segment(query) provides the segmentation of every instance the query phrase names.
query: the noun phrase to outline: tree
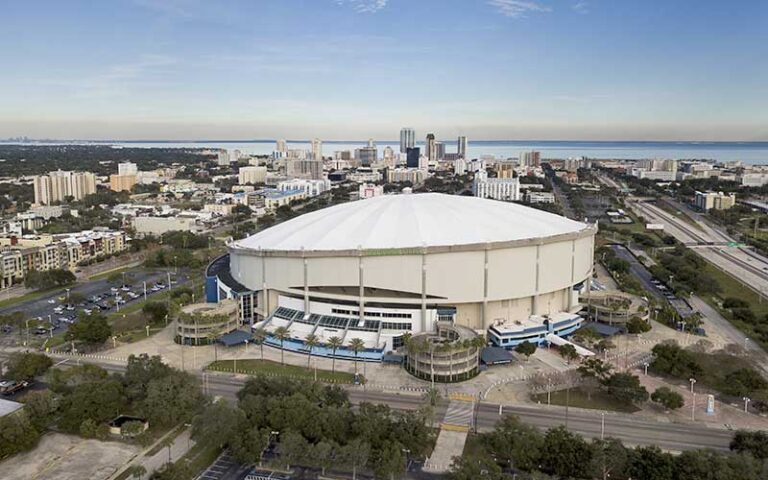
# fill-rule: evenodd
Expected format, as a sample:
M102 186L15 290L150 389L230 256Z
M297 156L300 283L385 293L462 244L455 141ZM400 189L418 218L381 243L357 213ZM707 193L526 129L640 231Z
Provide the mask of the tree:
M132 465L129 469L130 473L133 478L138 479L140 480L147 472L146 468L142 465L140 464L135 464L137 465Z
M651 369L656 372L669 375L676 378L682 378L686 379L699 375L702 371L702 367L691 353L683 349L675 343L661 343L654 346L652 350L654 358L650 365Z
M380 450L374 452L372 460L374 473L380 478L387 478L394 480L401 477L405 470L407 458L402 444L395 440L390 440L385 442Z
M253 330L253 342L259 345L260 351L261 360L264 361L263 346L268 335L267 329L260 327Z
M754 431L738 430L730 444L730 450L740 453L748 453L758 460L764 460L768 459L768 432L762 431Z
M13 454L30 449L35 446L39 438L39 433L31 423L26 412L22 411L16 414L0 417L0 458L4 458Z
M319 337L317 335L310 333L305 337L304 342L305 346L307 349L307 368L311 367L310 366L311 355L314 348L317 347L320 343Z
M135 437L142 434L144 431L144 423L141 421L128 421L123 424L120 429L121 431L121 435L125 437Z
M266 428L258 428L258 426L248 425L247 423L240 426L229 439L229 445L235 459L244 464L261 464L263 455L269 445L270 435L270 430Z
M505 462L509 467L528 471L537 468L541 451L544 441L542 434L535 428L525 424L516 416L506 414L497 424L492 432L482 435L482 441L489 451L501 462Z
M593 455L593 448L581 436L571 433L562 426L548 430L544 437L544 441L540 461L544 471L563 477L586 478L589 474L589 468Z
M562 357L566 359L569 362L579 357L578 353L574 345L566 344L559 347L559 351Z
M648 447L639 447L634 450L627 473L630 478L649 480L673 480L674 476L674 459L672 455L661 451L660 447L654 446Z
M86 420L91 420L96 424L102 424L116 416L125 409L127 402L122 383L117 379L113 378L98 382L90 382L79 384L72 389L71 394L63 397L60 404L60 415L58 425L62 430L72 433L76 433L80 431L81 424Z
M505 478L502 474L502 470L493 459L486 455L476 457L474 456L458 456L454 457L451 465L451 469L448 478L451 480L478 480L476 479L502 480Z
M207 406L202 412L195 417L192 423L192 430L191 434L192 438L199 442L204 442L210 445L221 447L227 444L233 432L239 431L239 427L246 422L245 415L241 409L230 406L225 400L220 400Z
M590 467L591 475L589 478L593 478L605 480L612 478L624 478L624 473L628 465L630 453L620 440L610 438L603 440L595 440L592 445L593 449L593 455Z
M365 345L363 340L359 338L353 338L349 344L349 348L354 352L355 356L355 376L358 372L357 364L358 360L358 354L365 349Z
M361 466L367 465L370 454L371 447L367 442L359 438L355 438L342 448L340 453L341 459L341 463L352 468L352 476L353 480L356 480L357 469Z
M52 360L47 356L42 353L12 353L6 363L6 372L5 377L12 380L19 381L29 381L45 373L53 364Z
M650 331L652 327L650 323L637 316L632 316L626 325L628 333L633 334L639 334L644 333Z
M285 326L281 326L274 329L273 336L279 340L281 349L281 364L285 365L284 364L284 341L290 338L290 331Z
M54 269L50 270L42 271L33 270L29 272L25 278L24 283L27 288L38 290L46 290L56 287L60 287L72 284L76 282L76 278L72 271L60 269Z
M329 338L327 342L327 346L332 349L332 372L335 372L335 367L336 353L339 348L343 346L343 342L341 338L337 336L334 336Z
M108 324L106 316L99 314L93 314L91 315L81 315L75 323L70 326L67 335L67 339L81 341L87 344L100 344L106 341L112 334L111 326Z
M753 394L753 392L763 390L768 388L768 383L758 372L753 369L748 367L744 367L729 373L725 376L723 384L723 392L727 394L740 397Z
M142 312L148 317L150 322L154 324L161 323L166 317L169 313L167 303L165 302L159 302L149 301L151 302L146 302L142 308Z
M25 405L25 410L33 426L39 431L43 431L53 418L57 408L57 402L53 394L50 390L42 390L40 391L33 391L26 394L23 398L23 402Z
M647 401L649 396L647 390L641 385L638 377L629 373L621 372L611 374L603 383L609 394L620 401L628 403L642 402Z
M147 393L144 402L144 411L151 424L162 426L171 426L190 419L204 401L197 378L188 373L174 370L169 375L151 380L147 386Z
M163 363L160 356L150 356L144 353L137 356L133 354L129 356L126 369L123 378L123 382L127 396L131 402L137 402L142 401L146 398L150 382L159 379L164 378L171 374L172 368Z
M652 393L650 397L652 401L661 405L668 410L673 410L681 408L684 404L683 396L677 392L673 391L667 387L663 386L658 388Z
M313 446L309 454L312 461L311 463L320 467L321 469L321 473L324 477L327 468L333 466L335 462L335 456L339 447L334 442L321 441Z
M536 352L537 348L536 344L528 341L524 341L515 347L515 352L525 356L527 361L531 355L532 355Z
M280 457L286 466L286 469L290 469L290 465L301 462L306 457L309 446L307 442L303 436L293 431L289 431L281 434L281 437L277 447Z
M600 381L604 380L611 374L612 366L595 357L591 357L586 359L585 359L577 369L583 378L595 378Z

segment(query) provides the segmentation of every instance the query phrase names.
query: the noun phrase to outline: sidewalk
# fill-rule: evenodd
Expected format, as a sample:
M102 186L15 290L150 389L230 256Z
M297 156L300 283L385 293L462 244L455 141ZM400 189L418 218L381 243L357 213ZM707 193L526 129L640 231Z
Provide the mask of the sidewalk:
M159 448L153 455L147 456L148 453L160 446L165 439L174 433L175 429L173 429L155 442L114 473L108 480L115 480L125 471L135 465L142 465L146 470L145 478L149 478L153 473L163 467L169 460L169 451L168 447ZM195 445L195 441L190 438L190 428L185 428L175 439L170 448L170 462L174 462L178 460L182 457Z

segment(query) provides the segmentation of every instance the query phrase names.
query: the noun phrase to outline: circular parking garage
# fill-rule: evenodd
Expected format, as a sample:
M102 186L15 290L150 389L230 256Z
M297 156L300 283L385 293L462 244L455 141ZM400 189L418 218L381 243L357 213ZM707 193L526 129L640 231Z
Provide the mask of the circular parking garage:
M479 373L479 367L480 353L485 343L484 339L472 330L463 326L438 323L437 327L435 332L418 334L405 341L406 360L404 364L407 371L418 378L425 380L442 383L451 383L466 380L475 376Z

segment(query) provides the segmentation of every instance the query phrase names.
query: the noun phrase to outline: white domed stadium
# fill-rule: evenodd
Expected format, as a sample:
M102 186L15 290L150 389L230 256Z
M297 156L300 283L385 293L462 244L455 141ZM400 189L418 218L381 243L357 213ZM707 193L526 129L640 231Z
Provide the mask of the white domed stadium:
M433 331L438 321L455 323L488 334L489 341L508 349L525 340L542 343L550 336L565 336L580 326L578 295L592 271L595 226L516 204L470 197L427 193L378 196L308 213L230 244L229 255L213 261L208 270L208 301L217 301L225 297L243 297L244 318L271 331L280 326L288 327L292 338L284 343L284 348L301 350L303 338L313 332L323 343L335 335L347 344L352 337L364 340L367 351L357 353L361 359L375 360L401 345L403 334ZM320 347L315 354L332 355L331 350ZM354 356L343 348L335 356Z

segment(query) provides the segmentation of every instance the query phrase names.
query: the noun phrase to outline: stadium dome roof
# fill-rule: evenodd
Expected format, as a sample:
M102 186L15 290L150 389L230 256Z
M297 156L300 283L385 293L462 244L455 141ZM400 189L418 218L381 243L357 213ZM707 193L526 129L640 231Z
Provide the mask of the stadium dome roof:
M586 229L588 225L554 214L512 203L473 197L433 193L387 195L346 203L305 214L267 229L234 243L234 248L259 249L274 251L324 251L366 249L388 249L480 244L547 237L577 232Z

